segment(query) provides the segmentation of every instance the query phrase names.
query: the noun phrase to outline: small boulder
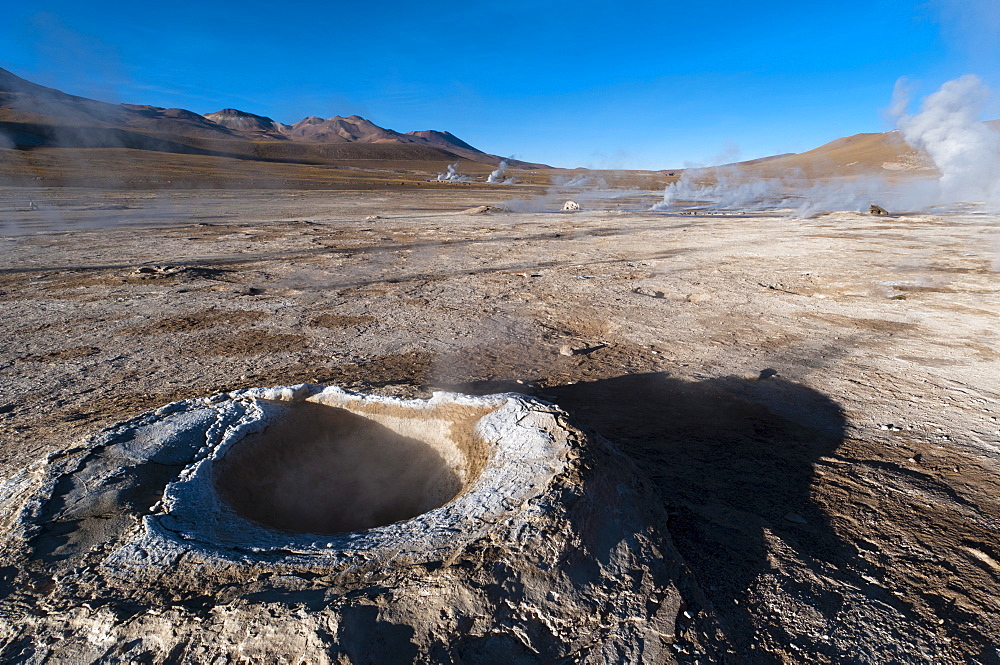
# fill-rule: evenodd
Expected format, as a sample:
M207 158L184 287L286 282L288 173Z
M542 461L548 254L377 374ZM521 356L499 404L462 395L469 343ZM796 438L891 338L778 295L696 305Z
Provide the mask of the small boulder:
M562 209L564 211L578 211L581 209L579 204L576 201L568 200L563 204Z
M633 293L647 296L659 299L665 296L664 292L647 287L643 286L633 289Z
M872 215L877 215L882 216L889 215L888 211L881 207L875 204L871 204L868 213Z
M559 351L560 355L569 356L585 355L600 349L605 348L607 344L600 342L596 342L592 343L585 343L565 344L560 347Z
M494 212L506 212L510 210L503 205L482 205L463 210L463 214L484 214Z

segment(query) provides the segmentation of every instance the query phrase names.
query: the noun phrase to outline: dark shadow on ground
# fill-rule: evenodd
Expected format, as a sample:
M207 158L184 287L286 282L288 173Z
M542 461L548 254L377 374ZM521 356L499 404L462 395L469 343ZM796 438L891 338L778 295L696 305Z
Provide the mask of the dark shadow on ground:
M762 573L770 571L764 529L777 534L806 560L823 561L840 566L857 558L856 550L842 542L830 528L827 516L809 499L815 461L833 452L842 442L844 422L840 407L818 392L770 374L754 380L731 377L689 383L657 372L547 388L543 394L570 413L576 425L596 431L611 441L648 474L669 512L669 533L704 590L739 654L733 662L779 663L758 640L767 632L767 640L787 644L793 638L757 615L751 590ZM838 606L817 609L832 618Z

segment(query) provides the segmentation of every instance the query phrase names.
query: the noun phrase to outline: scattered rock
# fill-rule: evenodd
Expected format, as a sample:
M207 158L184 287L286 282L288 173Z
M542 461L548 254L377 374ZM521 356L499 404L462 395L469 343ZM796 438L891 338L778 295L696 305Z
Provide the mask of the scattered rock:
M92 356L100 353L100 349L92 346L78 346L48 352L47 353L31 354L15 360L15 362L57 362ZM1 408L0 413L5 412Z
M784 515L784 519L792 523L803 525L807 525L808 523L806 519L800 515L793 512L789 512Z
M368 216L364 218L364 221L373 221L378 220L383 218L379 215L375 214Z
M507 212L510 210L504 206L482 205L463 210L462 214L484 214L494 212Z
M689 302L696 303L709 301L713 299L713 295L706 293L699 293L695 294L691 294L686 297L686 300Z
M559 352L562 355L567 356L582 355L587 354L607 346L605 343L579 343L577 344L565 344L560 347Z
M663 298L665 294L661 291L656 290L648 287L640 287L633 289L633 293L647 296L655 298Z
M141 280L179 277L187 279L207 279L211 280L218 279L220 275L230 271L211 268L206 268L191 266L163 265L142 265L121 273L127 280L137 278Z
M881 207L875 204L871 204L868 213L872 215L877 215L882 216L889 215L888 211Z
M761 370L757 380L763 380L777 376L778 374L777 370L771 368L766 368L768 369Z
M768 289L778 291L795 295L800 295L793 291L788 289L781 282L775 283L770 283L758 282L758 285Z
M135 269L133 274L144 278L152 278L176 275L185 269L179 266L161 265L163 266L141 266Z
M564 211L578 211L581 209L579 204L576 201L568 200L563 204L562 209Z
M230 287L230 286L219 287L212 290L227 291L233 293L234 295L245 296L252 296L263 295L266 291L262 288L240 285Z

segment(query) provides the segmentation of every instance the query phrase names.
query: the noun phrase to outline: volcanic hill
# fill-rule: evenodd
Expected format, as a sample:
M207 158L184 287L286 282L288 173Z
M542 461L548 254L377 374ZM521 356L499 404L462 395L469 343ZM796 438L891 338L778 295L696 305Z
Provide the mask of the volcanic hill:
M504 159L477 149L447 132L428 130L404 133L381 127L359 116L323 118L309 117L288 125L260 115L229 108L203 115L182 109L133 104L112 104L73 95L28 81L0 68L0 174L15 183L23 179L70 185L78 179L106 178L108 170L120 172L140 169L145 179L135 184L175 183L199 177L208 178L210 184L267 186L270 181L302 187L337 179L329 168L403 173L421 174L414 182L426 181L425 175L440 172L447 163L459 162L462 172L487 173ZM524 169L545 169L545 165L507 159L513 167ZM327 167L323 174L279 165Z

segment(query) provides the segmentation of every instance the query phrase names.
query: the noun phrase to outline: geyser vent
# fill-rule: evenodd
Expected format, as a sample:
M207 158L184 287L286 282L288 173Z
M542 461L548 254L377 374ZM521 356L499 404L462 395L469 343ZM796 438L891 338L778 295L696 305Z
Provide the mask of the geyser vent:
M482 409L455 407L438 414L418 413L383 404L374 418L345 409L307 401L283 406L283 414L264 429L233 443L213 467L213 481L220 495L236 513L259 524L276 529L302 533L329 534L358 531L404 521L448 503L476 479L489 445L468 429L474 416L486 415ZM378 416L396 426L390 427L377 420Z
M531 499L543 495L553 478L565 468L571 443L554 407L522 395L506 394L481 397L437 392L428 400L406 400L353 393L334 387L298 386L241 390L206 400L189 400L164 407L127 434L128 441L140 437L160 459L187 459L183 468L163 489L162 499L144 519L145 536L131 546L159 559L193 549L210 550L227 559L265 556L317 558L330 568L357 566L359 556L404 562L439 560L482 536L494 525L531 508Z

